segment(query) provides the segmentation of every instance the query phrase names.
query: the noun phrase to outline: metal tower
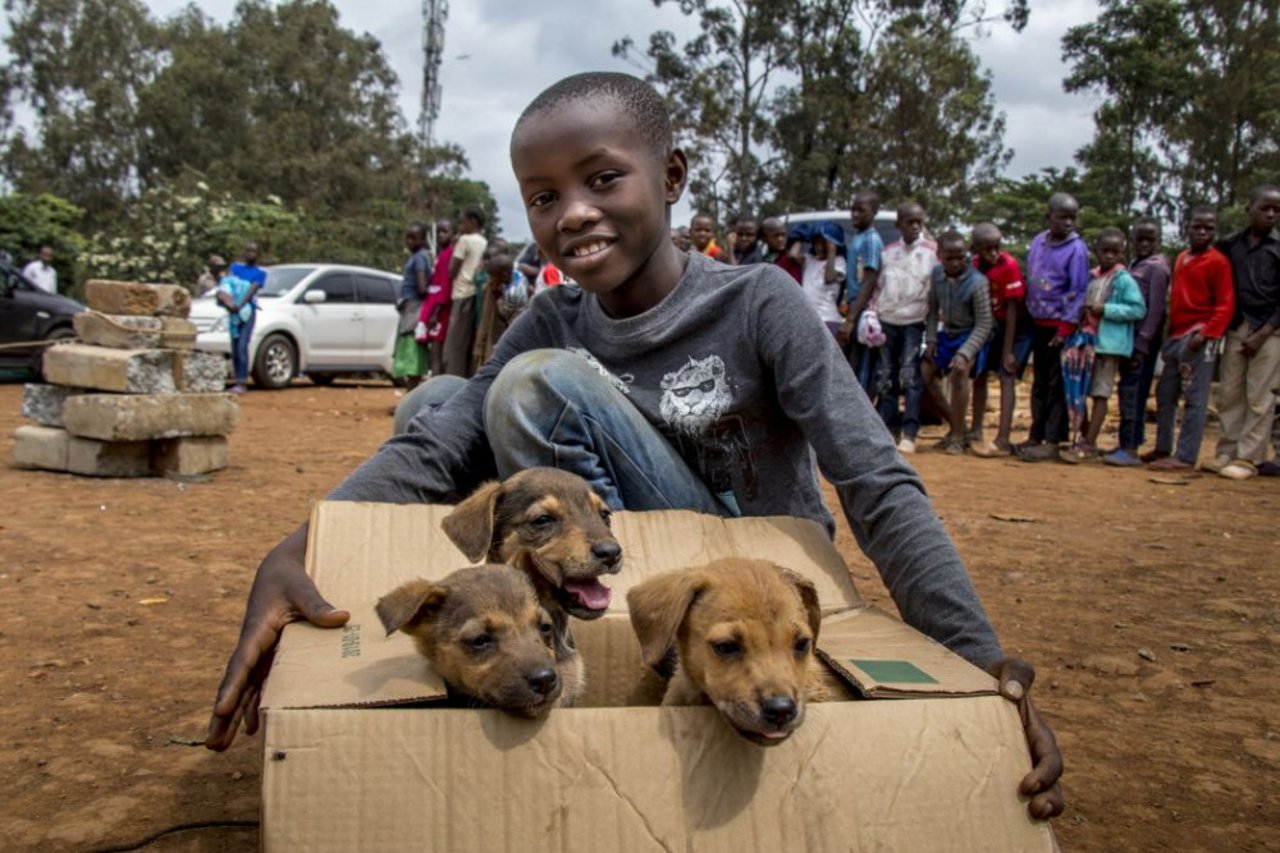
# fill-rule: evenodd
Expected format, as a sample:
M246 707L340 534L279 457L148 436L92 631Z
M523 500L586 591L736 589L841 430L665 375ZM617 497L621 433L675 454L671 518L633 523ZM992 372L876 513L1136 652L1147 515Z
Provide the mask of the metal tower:
M448 12L448 0L422 0L424 72L418 132L421 144L426 148L434 144L434 127L441 105L441 91L439 73L443 58L445 23Z

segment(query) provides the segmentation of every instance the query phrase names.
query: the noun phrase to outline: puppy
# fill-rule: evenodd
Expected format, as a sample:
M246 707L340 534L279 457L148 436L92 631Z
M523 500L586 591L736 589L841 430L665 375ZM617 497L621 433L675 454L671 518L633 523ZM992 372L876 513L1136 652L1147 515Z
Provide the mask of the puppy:
M438 582L419 580L408 582L379 599L375 609L388 635L399 629L413 637L418 649L445 682L451 700L457 705L491 707L530 717L540 716L565 695L566 684L556 666L554 629L550 616L538 603L533 586L523 573L506 566L485 565L456 571Z
M507 564L523 570L534 584L540 602L550 615L555 629L557 662L566 682L564 705L572 704L585 684L585 677L568 625L568 615L589 621L604 615L612 599L612 591L600 581L602 575L615 574L621 570L622 549L609 528L610 509L581 477L553 468L530 468L503 481L484 484L442 521L443 530L468 559ZM570 678L567 671L576 666L577 678Z
M786 739L802 722L809 693L809 673L822 614L814 585L798 574L763 560L734 559L659 575L633 588L628 595L631 621L640 642L643 660L665 677L672 677L672 665L679 663L662 702L666 705L712 704L740 735L759 745L775 745Z

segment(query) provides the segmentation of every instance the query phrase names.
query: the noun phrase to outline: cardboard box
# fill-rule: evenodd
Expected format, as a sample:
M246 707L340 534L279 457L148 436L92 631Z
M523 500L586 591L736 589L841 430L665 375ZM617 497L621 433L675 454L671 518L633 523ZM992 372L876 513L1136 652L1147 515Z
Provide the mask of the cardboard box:
M451 508L330 502L316 506L310 530L307 569L330 601L353 612L346 628L328 631L297 623L286 628L265 693L263 846L268 850L734 850L1055 850L1049 824L1031 821L1015 786L1031 765L1016 708L996 694L994 679L891 617L864 605L824 530L813 522L782 518L724 520L683 511L614 514L614 527L625 553L623 572L607 580L615 595L608 615L594 622L573 621L574 635L588 668L588 690L580 705L531 722L494 711L439 708L443 687L403 633L386 637L373 609L377 598L409 578L442 576L469 563L438 529ZM826 615L817 647L844 684L843 700L809 704L803 726L780 746L764 749L741 738L709 707L657 708L662 686L642 665L625 610L626 590L655 573L733 555L768 557L813 579Z

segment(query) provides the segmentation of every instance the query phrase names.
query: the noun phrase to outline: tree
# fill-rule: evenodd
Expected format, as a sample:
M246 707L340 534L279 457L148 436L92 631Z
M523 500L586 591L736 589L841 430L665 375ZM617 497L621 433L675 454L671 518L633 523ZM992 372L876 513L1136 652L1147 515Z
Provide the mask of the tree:
M55 251L54 263L63 292L74 295L75 269L78 256L85 246L85 240L78 230L84 217L84 211L64 199L48 194L33 196L15 193L0 197L0 249L8 253L20 263L36 257L42 245L49 244Z

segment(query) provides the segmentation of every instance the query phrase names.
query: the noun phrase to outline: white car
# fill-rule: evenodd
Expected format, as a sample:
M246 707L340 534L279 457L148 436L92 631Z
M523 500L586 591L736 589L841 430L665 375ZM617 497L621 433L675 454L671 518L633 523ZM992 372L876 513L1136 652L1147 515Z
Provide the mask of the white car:
M304 374L317 384L327 385L340 373L391 372L398 321L395 304L402 277L391 273L362 267L328 264L291 264L265 267L267 279L257 298L259 308L249 348L251 371L256 385L268 388L284 388L295 375ZM189 319L198 326L197 349L230 355L228 314L210 293L193 301Z
M785 214L781 217L789 228L794 225L813 222L831 221L841 226L845 233L847 245L854 235L850 212L847 208L843 210L810 211ZM881 237L883 244L887 246L902 238L896 224L896 212L881 209L876 215L872 224Z

